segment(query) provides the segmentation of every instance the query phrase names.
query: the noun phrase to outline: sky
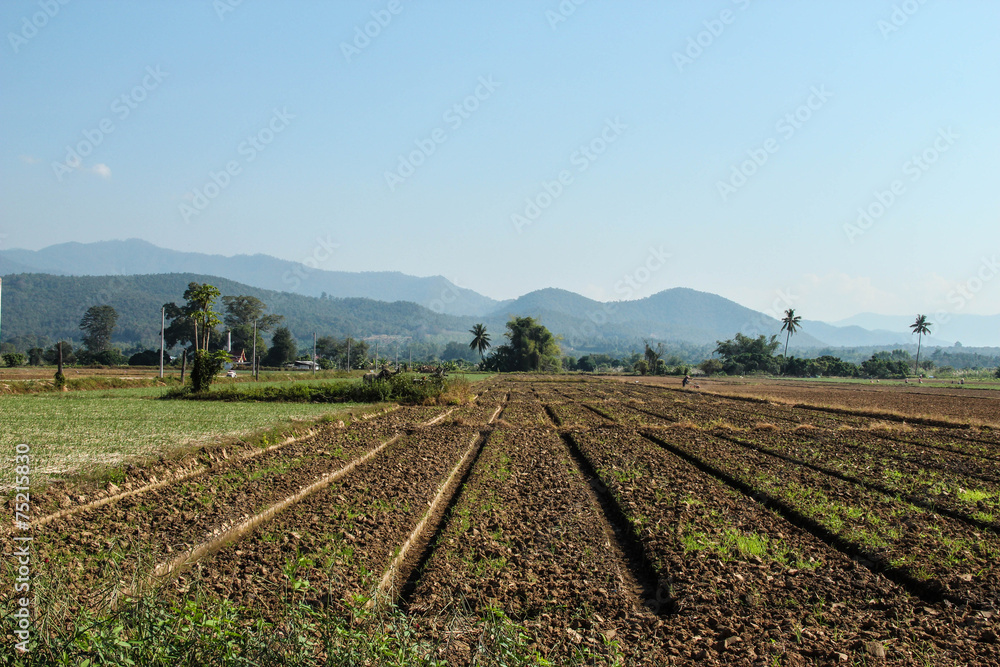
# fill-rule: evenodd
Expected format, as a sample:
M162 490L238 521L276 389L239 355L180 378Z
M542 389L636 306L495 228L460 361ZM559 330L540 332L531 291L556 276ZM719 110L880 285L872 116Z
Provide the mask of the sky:
M226 255L263 253L334 270L438 275L498 300L553 286L602 300L634 299L677 286L712 292L774 316L791 307L806 318L834 321L861 313L1000 314L1000 189L997 185L1000 138L1000 3L985 0L673 1L540 0L533 2L177 0L135 2L91 0L4 0L0 13L0 247L37 249L61 242L141 238L166 248Z

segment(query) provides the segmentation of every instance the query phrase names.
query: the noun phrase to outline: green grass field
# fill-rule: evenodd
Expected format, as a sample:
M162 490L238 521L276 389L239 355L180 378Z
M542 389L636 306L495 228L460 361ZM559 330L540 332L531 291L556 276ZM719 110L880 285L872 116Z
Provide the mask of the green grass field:
M168 453L204 442L245 435L296 421L313 421L325 415L372 409L377 406L352 404L230 403L155 400L165 392L161 387L0 396L0 448L4 459L12 460L16 444L25 443L31 447L33 484L44 484L47 479L82 473L90 474L118 466L125 462ZM0 491L8 489L13 479L6 475L0 479Z
M326 404L294 403L249 403L202 401L157 401L166 391L162 386L0 395L0 459L13 460L16 444L28 444L31 448L33 485L43 486L55 478L98 475L125 463L165 455L203 443L244 436L292 424L315 421L326 415L334 416L381 410L383 405L350 403ZM285 372L261 373L261 382L253 383L248 373L239 379L240 385L273 386L295 383L316 384L360 382L361 374L327 373ZM490 373L455 373L449 377L461 377L473 382L493 377ZM0 477L0 494L12 488L13 474ZM212 386L218 388L235 383L220 377Z

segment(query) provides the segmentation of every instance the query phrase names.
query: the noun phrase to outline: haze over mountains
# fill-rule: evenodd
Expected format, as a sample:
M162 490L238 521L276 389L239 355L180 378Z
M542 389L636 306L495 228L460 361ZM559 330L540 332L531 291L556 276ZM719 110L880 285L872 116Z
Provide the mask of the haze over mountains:
M322 270L320 259L326 255L320 246L306 265L260 254L227 256L173 251L136 239L123 241L59 244L36 251L17 249L0 251L0 275L38 273L56 276L106 276L174 274L168 282L173 290L187 279L218 277L234 282L225 293L249 287L314 297L356 298L417 304L405 312L419 320L421 331L443 338L460 336L475 322L484 321L492 331L499 332L510 315L535 315L555 333L563 336L566 346L579 351L631 347L644 338L703 346L733 336L737 332L774 334L780 331L780 321L716 295L685 288L669 289L642 299L623 302L600 302L563 289L540 289L510 301L499 301L457 286L440 276L416 277L396 272L368 272L356 273ZM790 349L799 350L834 347L901 346L915 343L907 328L913 317L864 314L834 324L804 319L802 330L792 338ZM1000 316L951 315L945 330L950 338L926 337L925 345L951 346L958 339L966 346L997 345L1000 340ZM383 329L369 334L412 335L415 329L391 318L380 324L369 316L363 326ZM322 320L321 316L302 318L283 313L297 324L294 333L304 339ZM147 305L180 300L180 293L158 293ZM93 303L67 304L67 323L80 312ZM282 305L309 308L306 301L280 298ZM4 330L6 339L13 313L5 307ZM350 310L335 309L342 329ZM274 302L275 293L261 293L265 301ZM5 302L13 284L5 280ZM325 305L319 310L331 317L335 313ZM100 282L90 283L95 294L100 293ZM135 284L135 288L149 289L149 283Z

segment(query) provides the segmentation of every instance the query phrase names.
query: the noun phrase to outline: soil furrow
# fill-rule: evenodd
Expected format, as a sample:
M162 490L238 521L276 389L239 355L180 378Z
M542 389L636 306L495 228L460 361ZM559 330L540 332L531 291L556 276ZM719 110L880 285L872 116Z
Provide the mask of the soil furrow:
M646 437L738 490L767 504L786 518L874 571L883 573L929 603L946 599L959 604L970 602L991 607L996 605L996 572L989 570L987 565L996 541L982 536L976 543L968 542L968 528L950 519L939 517L932 521L918 508L886 499L874 500L857 487L827 476L825 484L812 473L769 456L771 466L753 451L734 452L729 446L691 432L670 434L661 432L643 432ZM862 522L848 519L855 510Z

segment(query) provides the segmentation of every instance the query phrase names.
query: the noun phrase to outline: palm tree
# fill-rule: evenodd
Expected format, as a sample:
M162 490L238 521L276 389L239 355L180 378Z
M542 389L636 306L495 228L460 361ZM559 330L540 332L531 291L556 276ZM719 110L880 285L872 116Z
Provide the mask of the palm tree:
M786 341L783 354L783 358L787 358L787 349L790 337L793 334L800 328L801 316L796 316L793 309L787 309L785 312L785 317L781 320L783 324L782 325L781 331L786 331Z
M909 325L912 330L912 334L918 334L918 349L915 364L915 374L919 374L919 358L922 335L931 333L930 328L933 324L929 322L928 323L926 315L918 314L914 324Z
M475 324L469 332L473 334L474 338L469 344L470 349L478 350L481 356L481 360L484 360L484 352L491 347L490 338L483 323Z

